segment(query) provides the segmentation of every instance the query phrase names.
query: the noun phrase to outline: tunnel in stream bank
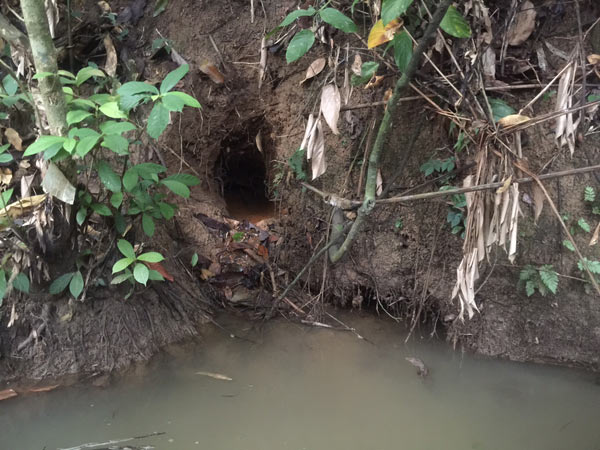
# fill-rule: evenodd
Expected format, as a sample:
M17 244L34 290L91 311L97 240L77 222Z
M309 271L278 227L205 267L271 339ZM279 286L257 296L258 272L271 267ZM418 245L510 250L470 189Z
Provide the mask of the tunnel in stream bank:
M221 188L221 193L225 201L229 215L236 220L246 220L253 223L272 217L274 213L274 203L268 200L268 178L265 151L261 136L265 134L253 120L236 133L233 133L222 142L220 155L216 163L215 172L215 177Z

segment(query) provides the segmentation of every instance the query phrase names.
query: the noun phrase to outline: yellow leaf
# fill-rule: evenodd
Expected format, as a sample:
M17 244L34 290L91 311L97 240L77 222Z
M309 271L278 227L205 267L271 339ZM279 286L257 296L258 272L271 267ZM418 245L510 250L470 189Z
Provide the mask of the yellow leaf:
M368 40L368 48L370 49L383 44L392 40L396 32L402 27L403 23L402 19L396 19L392 21L385 26L384 27L382 20L377 21L370 32Z
M510 186L510 185L512 181L512 175L511 175L504 181L503 186L499 188L496 192L498 194L504 193Z
M526 122L530 120L528 116L516 114L512 114L504 117L498 121L498 124L503 127L515 126Z
M17 218L31 211L45 200L48 194L43 194L25 198L23 198L6 206L6 208L0 209L0 218L6 217Z

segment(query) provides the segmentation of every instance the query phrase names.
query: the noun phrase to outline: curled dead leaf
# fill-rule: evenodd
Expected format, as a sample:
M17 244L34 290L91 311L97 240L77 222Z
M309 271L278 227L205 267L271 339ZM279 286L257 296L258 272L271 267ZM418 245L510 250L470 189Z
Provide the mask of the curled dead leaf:
M18 132L12 128L7 128L5 131L5 135L8 141L16 150L21 151L22 151L22 140Z
M201 279L205 281L215 276L212 272L206 269L201 269Z
M144 262L149 269L154 270L161 274L165 279L171 282L175 281L174 280L173 276L169 274L169 273L160 262L156 263L146 262Z
M316 137L314 141L314 147L312 150L312 178L313 180L325 173L327 166L325 158L325 149L324 132L321 120L319 118L316 125Z
M107 1L101 0L103 1L99 1L97 4L104 14L107 14L111 12L111 8Z
M212 62L205 60L200 66L200 71L207 75L214 83L219 84L224 83L225 79L224 77L218 69Z
M341 105L341 98L339 90L335 84L328 84L323 89L321 97L321 110L325 120L335 135L339 135L339 131L337 126Z
M326 58L318 58L310 64L305 75L305 78L299 83L301 84L317 75L322 72L326 65Z
M599 222L595 229L595 230L589 244L589 246L593 246L597 244L599 239L600 231L600 222Z
M103 42L105 47L106 53L105 71L109 76L114 77L116 74L118 58L117 57L117 53L115 47L109 34L107 34L104 38Z
M377 172L376 183L376 192L377 196L380 196L383 192L383 181L381 171L379 168Z
M11 170L7 167L5 168L0 168L0 185L4 185L8 186L12 180L13 176L13 174Z
M587 56L587 60L590 64L595 65L599 64L600 62L600 55L598 54L591 54Z
M546 197L542 189L537 184L533 184L532 190L533 194L534 212L534 223L536 223L543 209Z
M46 198L48 194L43 194L25 198L23 198L6 206L5 208L0 209L0 218L5 217L17 218L22 216L32 211L36 207L42 203Z
M530 117L524 115L516 114L511 114L513 115L508 115L499 120L498 123L500 126L505 127L515 126L526 122L530 120L531 120Z
M379 76L375 75L365 86L364 89L367 89L374 88L380 85L382 81L383 81L385 77L383 76Z
M498 194L500 194L504 192L509 188L512 181L512 175L505 180L503 184L496 192Z
M357 53L354 58L351 68L353 74L360 77L362 73L362 60L361 55Z
M523 44L529 37L535 29L536 17L537 15L535 7L531 1L527 0L522 3L513 23L508 32L508 44L512 46L517 46Z
M383 22L381 19L375 23L369 34L368 41L368 48L370 49L383 44L390 41L394 38L395 33L402 27L403 23L402 19L396 19L392 21L385 26L384 27Z

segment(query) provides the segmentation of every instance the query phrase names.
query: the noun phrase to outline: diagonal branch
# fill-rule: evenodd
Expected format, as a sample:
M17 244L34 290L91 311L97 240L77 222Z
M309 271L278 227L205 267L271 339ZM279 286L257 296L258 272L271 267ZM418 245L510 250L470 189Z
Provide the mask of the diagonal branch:
M366 219L374 209L376 201L377 175L381 155L387 142L387 139L392 128L392 124L398 105L398 101L416 72L422 56L435 36L438 28L448 8L452 4L452 0L442 0L434 14L424 34L414 52L407 69L396 83L393 94L388 103L370 156L363 203L358 212L357 217L343 243L330 256L331 261L336 264L350 248L358 236ZM334 230L331 241L336 242L338 236L334 236Z

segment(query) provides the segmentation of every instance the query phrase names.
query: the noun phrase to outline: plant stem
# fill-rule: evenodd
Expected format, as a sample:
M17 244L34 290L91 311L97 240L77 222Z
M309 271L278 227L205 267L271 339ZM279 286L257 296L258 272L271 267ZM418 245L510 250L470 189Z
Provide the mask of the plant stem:
M388 103L370 156L363 203L358 212L357 217L342 245L330 258L332 263L338 262L350 248L358 236L366 219L372 212L376 203L377 173L379 169L379 162L390 132L392 128L392 123L395 118L399 99L416 72L423 54L435 36L438 28L452 0L442 0L435 12L424 34L415 50L407 68L395 85L394 92Z

